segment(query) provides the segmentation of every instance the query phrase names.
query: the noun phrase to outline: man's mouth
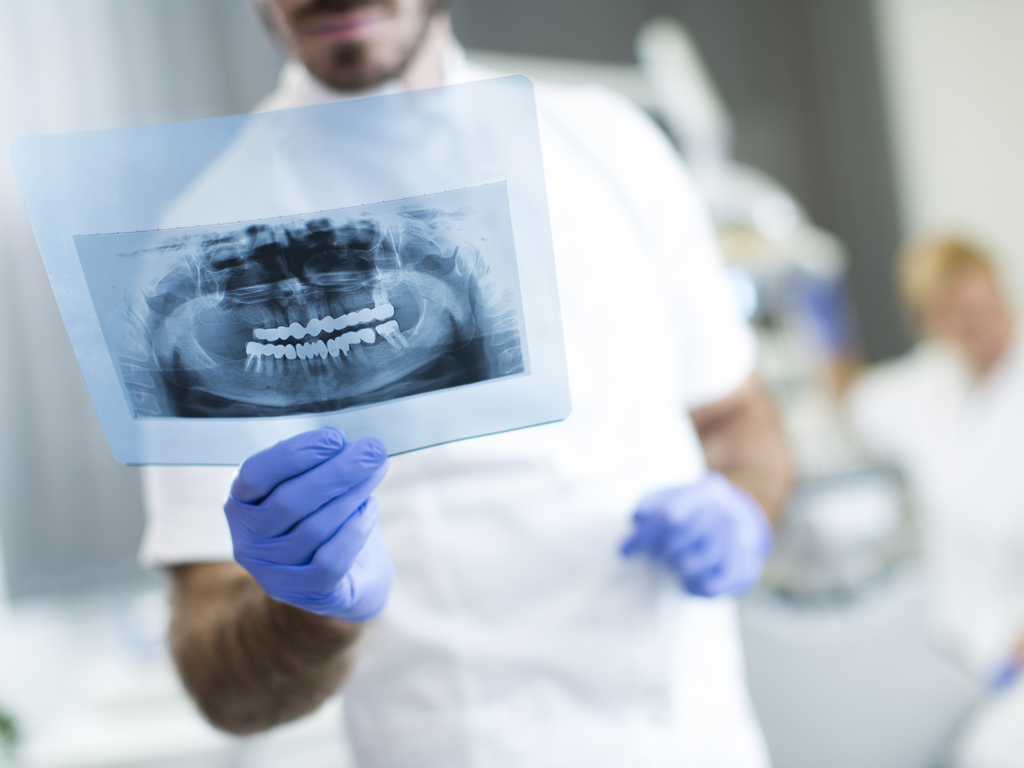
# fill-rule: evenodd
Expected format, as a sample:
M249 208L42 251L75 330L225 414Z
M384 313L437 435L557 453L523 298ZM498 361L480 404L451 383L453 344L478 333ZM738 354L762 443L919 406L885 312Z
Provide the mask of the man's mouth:
M387 9L379 5L371 5L340 13L333 13L318 18L303 27L303 32L307 35L342 40L350 40L358 38L369 28L387 19L389 15Z

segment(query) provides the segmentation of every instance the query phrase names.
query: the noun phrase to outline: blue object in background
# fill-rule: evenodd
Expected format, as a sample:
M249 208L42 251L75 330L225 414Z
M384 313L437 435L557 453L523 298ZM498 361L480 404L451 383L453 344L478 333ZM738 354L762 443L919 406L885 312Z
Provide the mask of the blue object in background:
M848 285L842 277L830 278L799 271L789 280L788 292L791 305L804 329L829 357L834 358L843 356L857 349L857 333Z
M1007 662L994 673L991 678L988 687L991 692L999 692L1010 688L1019 678L1024 667L1024 661L1015 658Z

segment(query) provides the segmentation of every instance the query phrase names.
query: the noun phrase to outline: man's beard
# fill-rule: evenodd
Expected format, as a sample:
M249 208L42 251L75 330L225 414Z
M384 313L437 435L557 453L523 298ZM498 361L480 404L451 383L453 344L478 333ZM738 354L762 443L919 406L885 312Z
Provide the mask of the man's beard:
M396 54L383 61L374 61L372 45L360 40L340 43L332 49L329 63L311 62L310 71L319 80L333 89L343 91L356 91L375 87L385 82L402 76L423 47L430 31L430 25L435 15L447 7L447 0L428 0L423 7L414 32L407 40L403 40ZM394 8L394 0L317 0L301 10L296 17L306 20L328 13L344 12L370 7Z

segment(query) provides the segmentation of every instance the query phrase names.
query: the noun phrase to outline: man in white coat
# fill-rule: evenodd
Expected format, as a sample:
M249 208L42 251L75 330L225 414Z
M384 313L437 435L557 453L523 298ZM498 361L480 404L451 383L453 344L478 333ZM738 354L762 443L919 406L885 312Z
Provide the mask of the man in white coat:
M964 768L1019 768L1024 765L1024 687L1018 675L1024 659L1024 477L1019 466L1024 453L1024 349L1015 330L1015 320L992 260L981 247L961 237L924 238L907 249L900 263L901 292L909 315L915 320L924 338L911 353L868 374L851 390L849 406L854 428L870 452L901 467L908 477L918 512L930 590L930 614L936 638L989 688L990 695L970 724L958 748L957 766Z
M239 734L258 731L309 713L344 684L348 732L360 766L413 767L614 766L763 768L769 761L746 691L734 604L729 597L755 585L771 547L770 517L778 513L789 484L789 463L773 409L753 375L756 346L730 295L712 229L679 158L656 127L630 104L601 90L537 87L537 99L573 403L573 414L564 422L388 458L377 440L348 441L328 429L297 436L250 458L238 472L206 468L150 468L145 478L149 519L142 558L173 575L172 647L184 682L212 723ZM449 14L440 0L264 0L260 9L292 57L263 110L307 106L357 96L452 84L493 76L467 65L451 33Z

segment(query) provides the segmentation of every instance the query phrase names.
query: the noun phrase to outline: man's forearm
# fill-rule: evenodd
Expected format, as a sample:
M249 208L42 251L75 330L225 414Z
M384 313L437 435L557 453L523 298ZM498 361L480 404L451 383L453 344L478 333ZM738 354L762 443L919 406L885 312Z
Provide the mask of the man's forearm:
M709 467L725 475L734 483L754 496L773 520L777 520L790 488L792 471L789 453L774 407L767 393L758 381L752 378L733 395L709 406L696 410L691 414L701 440Z
M173 617L171 629L172 652L185 685L213 725L236 734L255 733L311 713L339 688L351 664L361 627L310 613L270 599L252 577L235 563L187 565L173 570Z

